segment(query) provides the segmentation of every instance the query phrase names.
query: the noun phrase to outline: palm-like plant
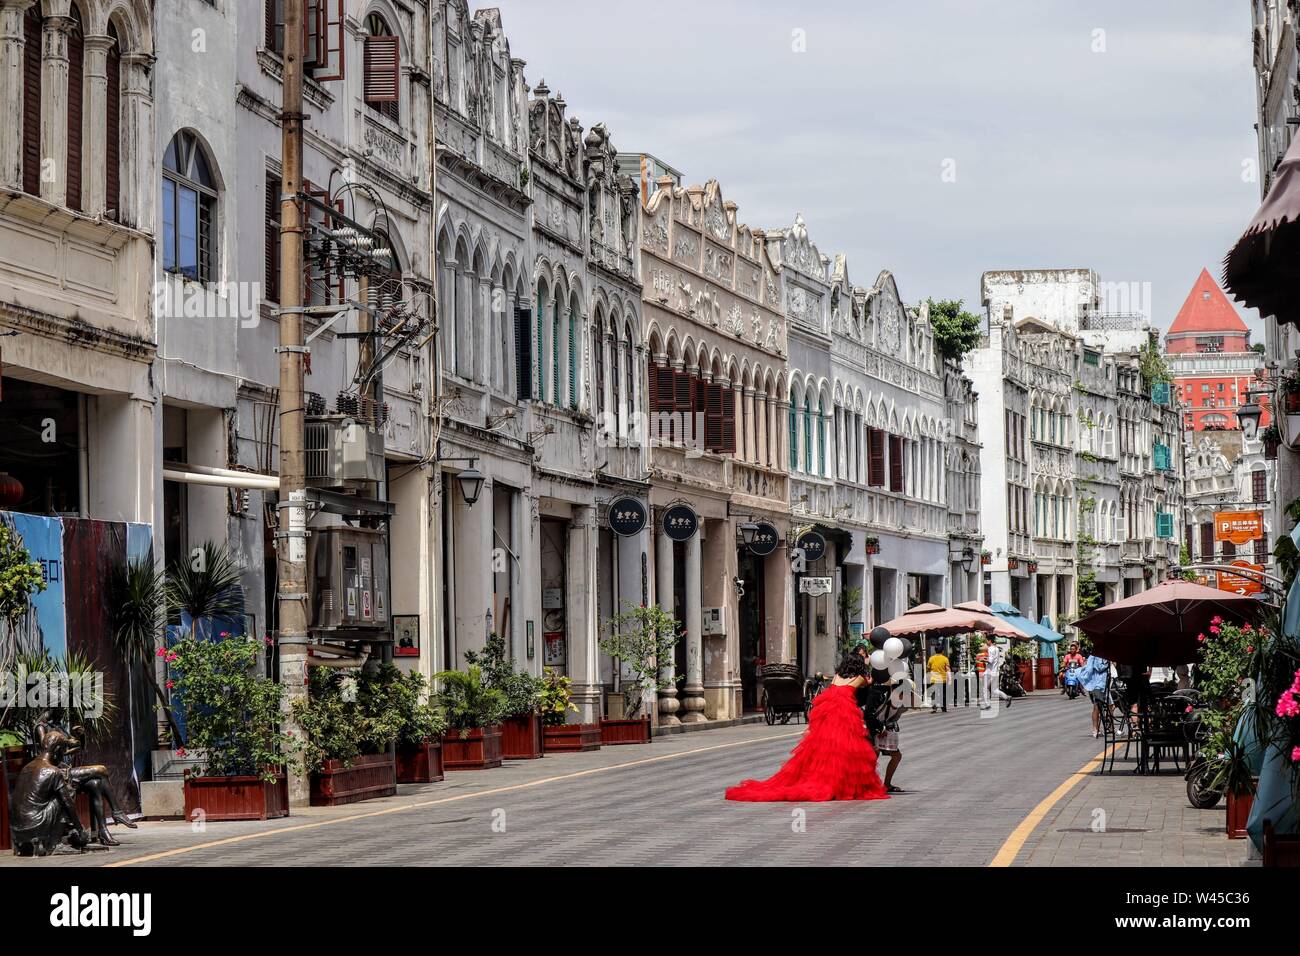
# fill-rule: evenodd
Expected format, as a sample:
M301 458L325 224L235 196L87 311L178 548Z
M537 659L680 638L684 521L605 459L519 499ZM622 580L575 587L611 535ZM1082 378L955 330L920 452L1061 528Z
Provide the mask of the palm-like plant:
M207 541L197 552L178 558L167 571L165 588L170 614L177 616L184 611L195 621L205 618L230 618L243 614L244 602L241 580L242 568L226 548Z
M0 714L0 725L29 744L37 744L37 725L52 721L67 729L81 728L75 735L85 741L95 739L105 733L113 723L116 709L104 689L102 672L90 658L80 652L68 651L58 658L45 649L35 651L21 651L15 655L4 676L6 682L17 689L20 696ZM42 687L39 700L31 699L26 691Z
M438 706L445 713L447 726L460 731L462 737L467 737L469 730L498 723L507 716L508 704L506 696L502 691L485 685L481 668L472 665L467 671L444 670L434 677L444 687L437 697Z
M158 684L154 671L154 658L166 625L167 578L147 557L129 561L115 568L110 575L110 609L113 639L116 647L129 666L140 668L156 694L174 740L179 744L182 738L180 729L171 710L169 697Z

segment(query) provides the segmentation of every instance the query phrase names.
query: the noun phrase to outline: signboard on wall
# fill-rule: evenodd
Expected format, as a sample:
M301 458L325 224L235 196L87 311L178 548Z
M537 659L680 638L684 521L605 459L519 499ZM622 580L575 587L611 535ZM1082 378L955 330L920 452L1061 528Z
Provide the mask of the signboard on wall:
M832 588L832 579L828 576L823 577L811 576L799 578L799 593L814 596L818 596L831 593Z
M622 536L631 536L639 533L647 526L648 514L645 504L635 497L623 496L610 503L608 515L608 525L615 534Z
M566 663L566 652L564 632L558 631L544 633L544 653L543 662L545 666L559 668L563 668Z
M1262 511L1244 511L1240 512L1216 512L1214 522L1216 542L1228 542L1238 546L1247 544L1264 536L1263 515Z
M1218 581L1217 585L1219 589L1245 595L1262 593L1262 579L1254 575L1235 574L1227 571L1218 571L1217 575ZM1250 570L1262 572L1263 566L1243 560L1232 561L1232 566Z
M823 535L816 531L808 531L800 536L796 546L804 551L805 560L810 563L818 561L826 554L827 544Z
M781 535L773 524L766 522L759 522L756 527L752 542L749 546L749 551L758 556L765 556L775 551L781 540Z
M662 520L663 531L673 541L687 541L696 534L699 524L699 519L694 509L687 505L675 505L664 512Z

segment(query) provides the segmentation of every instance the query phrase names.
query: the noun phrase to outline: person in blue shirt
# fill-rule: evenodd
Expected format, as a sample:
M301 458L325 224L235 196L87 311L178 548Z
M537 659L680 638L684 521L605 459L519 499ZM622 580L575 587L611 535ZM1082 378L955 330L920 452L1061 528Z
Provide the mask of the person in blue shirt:
M1107 686L1110 674L1110 662L1094 654L1089 656L1077 674L1078 679L1094 704L1092 715L1092 736L1096 738L1100 737L1100 710L1106 706L1106 698Z

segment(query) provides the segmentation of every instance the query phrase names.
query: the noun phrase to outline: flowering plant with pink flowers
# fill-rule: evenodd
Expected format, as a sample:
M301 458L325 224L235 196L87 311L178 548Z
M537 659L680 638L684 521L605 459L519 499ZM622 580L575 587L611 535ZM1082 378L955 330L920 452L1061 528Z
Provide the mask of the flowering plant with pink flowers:
M1201 713L1201 722L1208 732L1200 754L1221 769L1216 786L1231 780L1239 783L1235 790L1249 789L1249 773L1240 765L1246 756L1233 738L1250 696L1248 692L1252 685L1251 675L1255 672L1257 652L1267 638L1267 634L1248 623L1240 625L1227 623L1220 617L1214 617L1206 632L1198 634L1199 658L1197 665L1197 684L1201 699L1212 705Z

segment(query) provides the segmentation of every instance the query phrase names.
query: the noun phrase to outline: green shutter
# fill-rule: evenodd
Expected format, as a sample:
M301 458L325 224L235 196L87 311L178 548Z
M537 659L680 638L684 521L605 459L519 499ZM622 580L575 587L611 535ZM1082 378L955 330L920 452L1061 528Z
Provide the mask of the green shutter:
M819 475L825 476L826 470L826 418L824 414L821 414L819 408L818 425L818 457L817 462Z
M798 469L797 415L793 400L792 396L788 411L788 428L789 462L790 470L795 473Z
M544 329L545 315L544 302L539 291L537 301L537 328L536 365L538 372L538 383L537 398L544 400L546 387L544 353Z
M569 401L570 407L577 408L578 402L577 373L576 322L576 316L571 310L568 314L568 337Z
M813 472L813 436L811 416L811 407L810 402L805 402L804 421L805 471L811 475Z
M1166 512L1157 512L1156 517L1156 536L1160 538L1173 538L1173 514Z
M560 313L558 301L554 303L552 317L552 341L553 345L552 362L552 373L551 400L553 404L559 404L560 398Z

